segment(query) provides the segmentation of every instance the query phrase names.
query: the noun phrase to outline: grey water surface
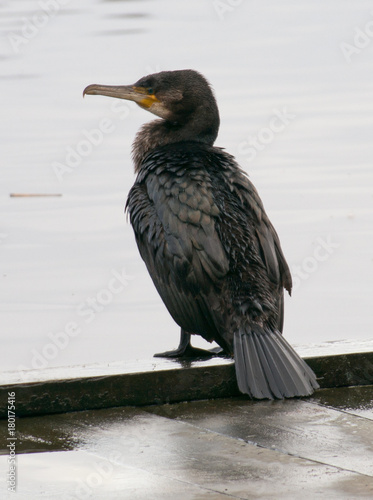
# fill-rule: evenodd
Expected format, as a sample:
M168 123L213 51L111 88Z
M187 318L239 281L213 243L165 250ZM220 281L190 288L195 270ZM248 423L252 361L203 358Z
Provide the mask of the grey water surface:
M150 358L152 354L178 345L178 329L161 302L139 256L130 226L123 212L126 196L134 180L130 146L139 125L153 118L133 104L102 97L81 96L88 83L129 84L148 73L171 69L192 68L202 72L213 84L221 112L221 130L216 144L233 153L254 182L278 232L296 284L292 298L286 298L285 336L297 346L346 340L351 343L372 338L373 268L373 155L372 134L373 130L371 5L369 1L321 2L292 1L278 2L185 1L38 1L14 0L0 2L0 162L1 174L0 267L0 365L2 370L41 368ZM60 196L32 197L11 194L44 194Z

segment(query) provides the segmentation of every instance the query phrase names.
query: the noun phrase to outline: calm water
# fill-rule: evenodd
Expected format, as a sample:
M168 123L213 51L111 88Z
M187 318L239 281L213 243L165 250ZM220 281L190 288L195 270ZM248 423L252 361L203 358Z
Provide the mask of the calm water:
M122 211L134 178L130 155L131 143L138 127L152 117L132 104L101 97L81 97L85 86L92 83L130 84L145 74L168 69L195 68L207 76L215 88L221 114L221 130L216 144L235 154L258 188L269 214L278 231L296 283L293 297L287 300L285 332L291 343L301 345L341 339L368 339L372 337L373 269L373 169L372 165L373 99L373 42L369 31L373 18L369 1L320 2L292 1L282 2L146 1L100 1L86 0L45 2L14 0L0 2L1 150L1 212L0 241L1 263L1 366L3 370L147 358L154 353L177 345L178 329L161 303L138 255L131 229ZM10 193L62 194L57 197L10 197Z

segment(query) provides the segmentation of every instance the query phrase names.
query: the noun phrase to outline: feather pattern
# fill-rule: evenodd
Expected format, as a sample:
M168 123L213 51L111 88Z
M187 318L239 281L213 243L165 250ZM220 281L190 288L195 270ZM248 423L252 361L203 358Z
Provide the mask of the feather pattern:
M308 366L297 354L278 331L272 331L257 326L253 327L247 325L234 333L234 342L235 364L238 385L241 392L249 394L252 398L261 399L287 398L297 396L308 396L319 386L312 371Z
M215 340L224 350L235 357L237 379L240 390L256 398L279 398L310 394L317 385L314 374L281 336L283 320L283 289L291 290L291 276L281 248L278 236L268 218L256 189L231 156L218 148L194 142L183 142L155 148L144 158L135 184L129 194L126 207L129 213L139 250L158 291L173 318L185 331L200 335L209 341Z

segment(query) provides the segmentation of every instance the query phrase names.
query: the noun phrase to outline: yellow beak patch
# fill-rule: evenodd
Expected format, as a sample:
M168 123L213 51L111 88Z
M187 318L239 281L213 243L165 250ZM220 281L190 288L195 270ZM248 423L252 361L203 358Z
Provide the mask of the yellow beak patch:
M160 102L154 94L147 94L145 90L146 89L144 89L140 87L133 87L133 88L136 92L140 94L144 94L143 98L138 100L137 103L142 107L148 109L156 102Z
M141 106L148 109L149 108L156 102L160 102L156 97L155 95L147 95L147 96L140 100L139 103Z

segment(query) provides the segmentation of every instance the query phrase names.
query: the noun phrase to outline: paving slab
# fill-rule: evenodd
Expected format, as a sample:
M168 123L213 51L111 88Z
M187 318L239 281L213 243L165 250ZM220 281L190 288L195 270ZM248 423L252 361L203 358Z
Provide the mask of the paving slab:
M348 387L317 391L310 400L319 404L325 406L373 420L373 401L372 386L361 386L359 387Z
M176 498L194 498L210 500L227 499L225 495L182 481L174 480L168 476L154 474L143 469L115 462L115 453L110 459L94 454L82 451L28 454L20 455L18 459L18 467L20 471L16 494L4 492L5 488L1 487L1 499L35 500L40 498L50 500L75 500L79 499L120 500L126 499L143 500L157 499L172 500Z
M243 499L346 499L373 498L373 452L372 448L373 422L369 413L367 417L328 407L338 396L326 392L321 401L290 400L281 402L254 402L241 398L235 398L164 405L141 408L125 407L17 419L17 467L18 479L16 495L6 492L5 473L0 479L1 498L38 499L146 499L173 500L238 498ZM0 458L1 471L7 468L6 429L3 421L0 426L0 446L4 453ZM364 387L366 402L373 388ZM347 407L352 408L353 397L352 388Z
M296 400L272 401L264 401L259 404L239 398L232 399L198 402L191 405L187 403L148 408L152 412L191 424L199 428L230 436L268 448L275 449L285 453L354 471L362 474L373 475L373 423L371 419L319 405L314 402ZM373 388L369 387L369 392L373 401ZM373 415L372 409L369 416Z

